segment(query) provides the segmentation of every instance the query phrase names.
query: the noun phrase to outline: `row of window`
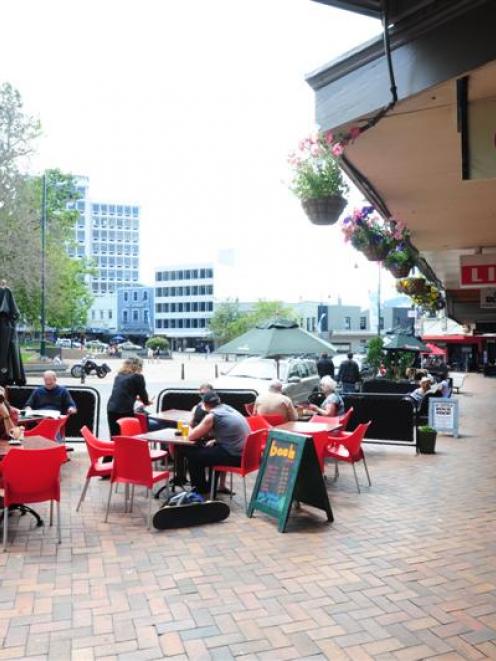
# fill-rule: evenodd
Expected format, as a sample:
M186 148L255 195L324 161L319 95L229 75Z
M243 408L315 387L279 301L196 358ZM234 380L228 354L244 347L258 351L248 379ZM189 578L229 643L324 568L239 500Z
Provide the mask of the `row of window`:
M99 269L94 279L109 280L116 280L120 282L126 282L137 281L138 277L138 271L136 270L132 271L128 270L115 270Z
M114 293L117 288L116 284L113 282L102 282L92 281L92 293ZM124 281L119 273L118 276L115 280L119 285L120 288L121 283L126 284L131 284L131 280ZM138 282L138 276L133 274L132 278L132 282L134 283Z
M128 323L131 318L133 322L139 322L142 320L144 324L149 324L149 312L147 309L139 310L136 309L131 311L125 310L122 311L122 323Z
M160 303L156 304L155 308L157 313L182 312L213 311L213 302L209 301L210 302L174 303Z
M139 228L139 221L136 219L126 219L116 218L118 219L103 217L92 217L92 224L94 228L105 228L121 230L132 230L137 231Z
M117 232L113 230L93 230L92 235L93 241L96 242L100 241L104 242L108 241L112 241L120 243L124 242L131 243L138 243L139 237L137 233L132 233L128 231L122 232ZM78 233L79 236L79 230Z
M148 301L148 291L146 290L136 290L132 292L132 298L133 302L137 302L139 299L139 293L143 294L142 295L142 301ZM131 292L125 291L124 290L123 296L124 302L128 302L131 298Z
M197 269L165 271L157 272L156 275L156 281L180 280L201 279L213 278L213 269L209 268Z
M138 256L139 252L139 245L133 245L125 244L123 245L119 244L117 245L113 244L101 243L92 243L92 252L96 255L100 254L105 255L107 254L112 255L116 254L129 256L130 255L134 256Z
M317 332L317 321L316 317L310 317L305 319L300 317L300 326L310 332ZM343 330L352 330L352 318L349 316L345 316L344 319ZM360 330L367 330L367 317L361 315L359 325Z
M174 287L160 287L156 288L156 296L159 297L191 296L206 295L213 295L213 285L202 285L198 286Z
M128 216L139 217L139 207L133 206L134 207L127 206L107 204L99 204L95 203L91 205L91 209L93 214L110 215Z
M207 320L201 318L199 319L158 319L156 322L156 328L161 329L189 329L206 328L207 324Z
M100 321L104 321L106 316L105 314L105 310L101 309L99 311L99 319ZM91 320L94 321L96 320L97 314L96 310L92 309L94 310L91 310ZM112 320L113 316L113 312L110 308L107 313L107 318L108 320Z
M116 257L111 256L107 258L105 255L101 257L95 257L94 260L98 266L105 268L107 267L114 268L121 268L123 267L128 268L139 269L138 258L124 257L120 256Z
M68 253L70 257L81 257L81 258L85 256L85 247L83 246L77 246L77 248L73 247L68 248Z

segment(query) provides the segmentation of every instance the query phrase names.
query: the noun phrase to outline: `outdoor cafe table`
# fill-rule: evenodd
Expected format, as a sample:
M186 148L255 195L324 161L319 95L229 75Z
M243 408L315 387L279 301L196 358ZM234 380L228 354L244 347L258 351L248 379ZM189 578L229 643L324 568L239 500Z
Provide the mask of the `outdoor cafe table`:
M185 446L194 446L195 442L189 441L187 437L176 435L176 429L172 428L164 428L153 432L149 432L142 434L135 435L133 438L146 441L150 443L166 443L170 445ZM173 465L174 475L176 474L176 453L174 453L174 467Z
M330 441L329 436L332 432L339 430L342 426L338 421L326 423L314 422L290 421L274 427L274 429L310 436L312 437L315 449L322 471L324 468L324 452L325 448Z
M191 416L191 411L182 410L176 409L170 409L156 413L150 413L148 417L155 420L177 423L179 421L188 422Z

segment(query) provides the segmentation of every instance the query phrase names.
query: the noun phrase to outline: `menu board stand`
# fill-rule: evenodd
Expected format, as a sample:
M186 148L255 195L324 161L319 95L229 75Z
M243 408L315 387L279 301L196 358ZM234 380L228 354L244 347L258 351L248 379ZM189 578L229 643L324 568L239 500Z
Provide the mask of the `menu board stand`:
M306 504L325 511L329 522L334 521L331 507L312 438L307 436L271 429L246 515L251 517L256 509L278 519L278 532L285 531L293 502Z

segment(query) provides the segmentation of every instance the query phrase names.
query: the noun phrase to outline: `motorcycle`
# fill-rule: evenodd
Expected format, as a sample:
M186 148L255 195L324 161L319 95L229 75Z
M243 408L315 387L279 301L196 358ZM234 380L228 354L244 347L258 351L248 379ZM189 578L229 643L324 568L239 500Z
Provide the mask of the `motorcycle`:
M80 379L83 375L90 375L95 374L99 378L104 378L112 369L105 363L98 365L96 362L89 358L84 358L80 363L76 363L71 369L71 375L75 378Z

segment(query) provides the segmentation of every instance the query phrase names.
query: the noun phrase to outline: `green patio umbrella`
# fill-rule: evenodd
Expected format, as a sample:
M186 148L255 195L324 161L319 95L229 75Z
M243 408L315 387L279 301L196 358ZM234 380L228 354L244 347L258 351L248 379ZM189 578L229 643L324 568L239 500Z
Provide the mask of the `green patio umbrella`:
M395 333L397 334L385 335L383 339L383 349L387 351L399 351L422 352L429 352L428 347L420 340L413 336L400 333Z
M317 354L323 352L333 354L337 351L333 345L300 328L295 321L277 319L258 325L240 336L216 349L215 353L255 356L278 359L285 356L308 354Z

